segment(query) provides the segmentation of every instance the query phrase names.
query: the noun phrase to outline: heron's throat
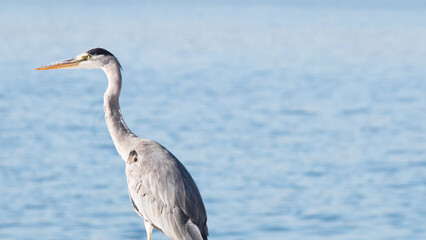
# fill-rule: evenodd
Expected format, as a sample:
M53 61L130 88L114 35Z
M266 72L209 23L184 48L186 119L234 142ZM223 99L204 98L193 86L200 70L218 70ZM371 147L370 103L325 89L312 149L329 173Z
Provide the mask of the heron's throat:
M102 68L106 74L108 78L108 87L104 95L104 107L106 124L118 152L124 160L127 159L131 146L132 139L136 137L130 130L125 123L122 116L119 103L119 99L121 88L122 78L119 63L111 61L111 62Z
M107 98L118 102L121 90L122 80L121 71L119 63L115 60L116 61L110 61L109 63L102 67L102 69L105 73L107 75L108 81L108 87L105 93L104 98L109 97Z

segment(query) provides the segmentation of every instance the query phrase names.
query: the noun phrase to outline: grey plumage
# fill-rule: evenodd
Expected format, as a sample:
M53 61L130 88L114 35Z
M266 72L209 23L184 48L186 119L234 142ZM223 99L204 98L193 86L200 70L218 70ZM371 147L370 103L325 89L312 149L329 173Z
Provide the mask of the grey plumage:
M145 226L149 240L150 240L153 227L161 231L172 240L207 240L208 230L206 223L207 219L206 211L199 191L192 177L179 160L166 149L155 141L139 138L129 130L122 117L119 102L122 82L121 67L115 56L105 49L97 48L83 53L74 58L40 67L35 69L42 70L65 68L100 68L106 73L108 80L108 87L104 95L105 120L116 149L126 164L126 173L130 198L135 211L145 220Z
M206 212L198 189L193 179L183 165L165 148L156 142L151 140L142 140L137 148L131 151L126 162L126 173L130 197L136 212L156 228L172 239L189 239L200 240L207 239L208 232L206 224Z

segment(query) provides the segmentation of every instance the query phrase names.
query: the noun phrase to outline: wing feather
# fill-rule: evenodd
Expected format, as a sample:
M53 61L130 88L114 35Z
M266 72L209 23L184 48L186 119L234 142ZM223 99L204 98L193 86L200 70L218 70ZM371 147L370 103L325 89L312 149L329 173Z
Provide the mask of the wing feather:
M159 144L153 141L145 140L135 149L139 155L138 161L132 164L127 164L126 171L130 197L134 206L135 210L155 227L160 230L171 239L206 240L208 235L208 231L206 223L207 219L205 208L199 191L193 179L183 165L166 149Z

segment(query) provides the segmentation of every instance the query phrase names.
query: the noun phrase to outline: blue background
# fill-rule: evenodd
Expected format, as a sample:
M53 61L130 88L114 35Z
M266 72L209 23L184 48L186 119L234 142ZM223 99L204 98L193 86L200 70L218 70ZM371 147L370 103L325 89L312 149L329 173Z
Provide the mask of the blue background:
M319 4L315 1L162 1L158 2L79 1L1 1L0 6L0 239L146 239L143 222L134 212L128 198L123 162L115 150L104 122L103 111L103 94L108 83L102 70L75 70L33 71L35 67L72 57L91 48L102 47L114 53L123 66L122 112L127 125L139 136L156 140L165 146L181 160L197 182L206 206L211 239L384 239L426 239L426 4L416 1L326 1ZM152 239L167 239L156 230Z

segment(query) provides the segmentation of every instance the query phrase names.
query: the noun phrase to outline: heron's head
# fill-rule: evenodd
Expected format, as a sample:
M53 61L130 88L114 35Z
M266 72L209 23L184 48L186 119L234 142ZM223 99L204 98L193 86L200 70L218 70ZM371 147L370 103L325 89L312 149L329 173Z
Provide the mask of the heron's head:
M84 69L91 69L102 68L110 63L110 61L115 61L119 64L117 60L113 54L106 50L101 48L96 48L89 50L78 55L74 58L62 61L57 62L36 68L35 70L41 70L60 69L64 68L73 69L83 68Z

